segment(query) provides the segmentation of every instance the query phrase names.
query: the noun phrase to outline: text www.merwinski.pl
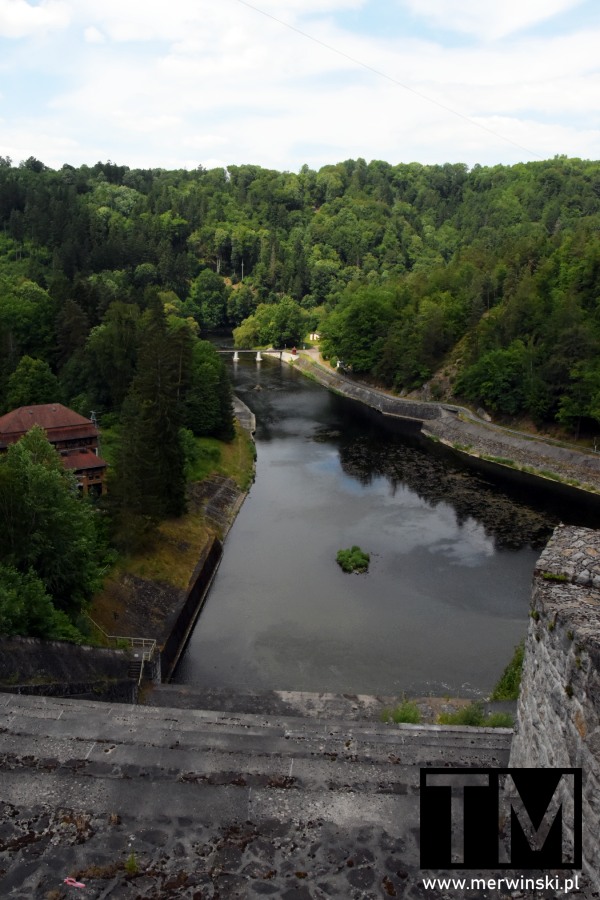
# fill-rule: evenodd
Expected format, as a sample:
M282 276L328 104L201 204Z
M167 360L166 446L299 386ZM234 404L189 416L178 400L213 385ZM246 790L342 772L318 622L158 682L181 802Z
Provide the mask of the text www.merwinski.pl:
M500 889L525 891L530 890L553 890L565 895L579 890L579 876L564 878L553 876L547 876L534 878L522 877L504 877L457 878L453 877L422 879L423 888L431 890L467 891Z

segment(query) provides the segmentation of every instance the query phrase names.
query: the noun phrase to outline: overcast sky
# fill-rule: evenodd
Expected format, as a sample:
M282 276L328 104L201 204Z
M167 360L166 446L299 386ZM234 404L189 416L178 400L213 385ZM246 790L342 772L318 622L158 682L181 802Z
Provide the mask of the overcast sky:
M110 160L133 167L189 168L248 163L295 172L305 163L313 168L355 157L400 162L490 164L535 160L560 154L600 159L600 3L596 0L251 0L0 0L0 153L16 162L33 155L52 167Z

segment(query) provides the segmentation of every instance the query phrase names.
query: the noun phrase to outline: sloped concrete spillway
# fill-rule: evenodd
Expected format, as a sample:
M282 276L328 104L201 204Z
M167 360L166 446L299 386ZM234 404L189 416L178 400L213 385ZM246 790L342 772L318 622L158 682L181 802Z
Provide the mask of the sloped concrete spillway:
M257 415L257 478L228 538L221 566L186 652L173 679L179 683L237 688L376 693L479 696L491 689L526 630L530 582L538 550L567 510L543 511L528 494L508 493L489 478L472 472L441 447L420 437L417 424L387 422L364 406L334 395L283 364L243 357L233 368L236 392ZM373 555L368 576L346 576L334 562L338 549L358 544Z

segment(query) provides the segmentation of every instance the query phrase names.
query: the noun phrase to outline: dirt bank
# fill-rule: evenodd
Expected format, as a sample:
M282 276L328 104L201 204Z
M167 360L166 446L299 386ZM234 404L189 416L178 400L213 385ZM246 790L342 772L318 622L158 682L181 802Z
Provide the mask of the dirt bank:
M161 669L164 677L170 670L196 618L221 557L223 542L247 494L241 483L251 482L252 474L240 469L240 460L235 459L235 478L215 473L188 486L188 511L184 517L160 523L154 545L149 551L127 561L107 578L102 592L95 600L91 613L92 619L107 635L154 639L162 651ZM235 413L249 432L254 426L252 413L238 400Z

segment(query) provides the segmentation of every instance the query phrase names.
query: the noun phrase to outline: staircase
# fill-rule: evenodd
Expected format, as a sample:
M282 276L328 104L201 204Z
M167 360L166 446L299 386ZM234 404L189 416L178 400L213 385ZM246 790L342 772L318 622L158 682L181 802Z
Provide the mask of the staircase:
M69 876L86 885L82 898L239 898L267 895L284 900L326 898L444 897L447 892L423 888L419 867L419 768L427 766L507 766L511 736L508 730L384 724L368 714L378 706L367 698L337 698L333 695L298 695L275 693L239 698L235 711L235 695L213 693L213 707L210 692L187 693L190 704L203 702L203 708L116 705L0 693L0 897L61 899L79 891L63 881ZM176 702L178 690L163 686L148 699L161 703ZM471 890L468 897L483 897L485 893Z
M139 684L141 680L143 668L143 660L136 658L131 658L128 664L128 668L127 673L129 678L135 681Z

